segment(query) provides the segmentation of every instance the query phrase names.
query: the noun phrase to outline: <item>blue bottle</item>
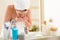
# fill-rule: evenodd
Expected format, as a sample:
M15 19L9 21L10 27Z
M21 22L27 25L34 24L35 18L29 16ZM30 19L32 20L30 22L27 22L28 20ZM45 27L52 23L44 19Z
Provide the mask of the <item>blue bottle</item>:
M15 25L12 29L12 40L18 40L18 30L16 26Z

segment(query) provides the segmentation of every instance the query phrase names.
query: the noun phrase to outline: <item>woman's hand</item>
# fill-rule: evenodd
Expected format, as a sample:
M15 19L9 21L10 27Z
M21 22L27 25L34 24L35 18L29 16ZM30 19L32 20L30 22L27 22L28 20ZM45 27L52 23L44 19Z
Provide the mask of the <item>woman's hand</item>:
M14 19L17 21L27 22L27 17L21 18L20 16L19 18L17 17Z
M24 22L28 22L28 18L26 17L23 18Z
M19 21L23 21L23 18L20 18L16 17L15 20L21 22Z

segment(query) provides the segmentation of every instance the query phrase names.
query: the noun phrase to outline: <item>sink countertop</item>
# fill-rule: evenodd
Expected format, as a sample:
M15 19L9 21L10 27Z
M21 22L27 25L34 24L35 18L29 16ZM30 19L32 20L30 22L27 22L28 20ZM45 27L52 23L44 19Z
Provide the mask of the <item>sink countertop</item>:
M55 40L58 39L59 40L60 38L60 36L43 36L41 32L29 32L29 33L25 35L25 40L46 40L44 39L48 40L47 39L51 40ZM3 38L0 38L0 40L3 40Z
M26 34L26 38L28 39L25 40L29 39L32 40L43 39L43 40L46 39L50 39L51 38L56 39L60 39L60 36L43 36L41 32L32 32L28 34L28 37Z

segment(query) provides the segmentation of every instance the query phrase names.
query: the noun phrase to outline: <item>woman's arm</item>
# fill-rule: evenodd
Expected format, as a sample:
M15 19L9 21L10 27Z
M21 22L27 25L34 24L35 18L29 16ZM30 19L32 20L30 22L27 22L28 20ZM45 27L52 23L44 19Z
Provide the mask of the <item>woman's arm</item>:
M13 18L16 17L16 12L15 14L14 6L12 5L8 5L5 16L4 22L11 21L9 20Z
M10 21L11 17L11 11L12 13L11 8L12 7L8 6L6 11L5 18L4 22Z
M25 22L28 27L28 29L32 28L32 22L31 11L29 9L27 15L28 21Z

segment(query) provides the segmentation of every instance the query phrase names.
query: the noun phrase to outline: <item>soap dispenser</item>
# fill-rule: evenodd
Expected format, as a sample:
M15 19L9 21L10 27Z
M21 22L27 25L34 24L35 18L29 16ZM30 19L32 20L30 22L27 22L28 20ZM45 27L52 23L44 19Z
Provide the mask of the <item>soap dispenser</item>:
M18 40L18 29L16 25L16 22L13 20L11 20L12 28L12 40Z
M43 35L47 35L46 33L47 29L46 31L47 23L45 20L43 23L42 33Z
M56 34L57 28L54 24L52 19L48 20L50 21L50 34L51 36L55 36Z
M49 22L47 26L47 33L50 37L51 35L51 29L50 28L54 26L53 20L51 19L49 19Z
M12 40L18 40L18 29L14 23L14 25L12 29Z

